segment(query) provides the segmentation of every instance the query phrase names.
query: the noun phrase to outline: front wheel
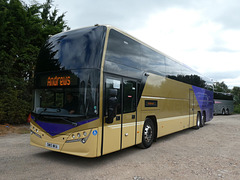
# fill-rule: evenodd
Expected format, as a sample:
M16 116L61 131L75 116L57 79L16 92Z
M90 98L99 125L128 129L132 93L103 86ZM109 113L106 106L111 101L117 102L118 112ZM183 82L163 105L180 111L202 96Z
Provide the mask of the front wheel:
M142 148L148 148L152 145L154 138L154 125L151 119L146 119L145 123L144 124L142 135L142 142L139 146Z

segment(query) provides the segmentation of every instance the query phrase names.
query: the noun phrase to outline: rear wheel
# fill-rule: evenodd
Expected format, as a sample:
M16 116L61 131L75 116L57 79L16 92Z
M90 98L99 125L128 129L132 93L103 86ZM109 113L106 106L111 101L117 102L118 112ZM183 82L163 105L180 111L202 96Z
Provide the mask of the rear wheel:
M229 115L229 109L226 110L226 115Z
M199 129L200 128L201 120L201 116L199 112L197 114L196 123L196 127L195 125L194 129Z
M200 127L203 127L205 125L206 119L206 115L204 111L203 114L204 115L202 115Z
M142 142L139 146L142 148L148 148L152 145L154 138L154 125L151 119L146 119L144 125L142 135Z
M226 113L224 108L222 111L222 115L225 115Z

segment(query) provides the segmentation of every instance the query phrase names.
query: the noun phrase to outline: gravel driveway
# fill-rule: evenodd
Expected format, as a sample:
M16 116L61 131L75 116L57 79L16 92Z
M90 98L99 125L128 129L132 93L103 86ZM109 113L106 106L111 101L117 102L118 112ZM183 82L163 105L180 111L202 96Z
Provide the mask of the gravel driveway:
M198 130L189 129L170 135L160 138L148 149L140 149L133 147L95 159L88 159L54 152L30 146L29 143L29 134L22 135L14 134L4 136L0 136L0 179L70 179L132 179L136 180L145 179L164 179L168 180L173 179L212 179L227 179L231 180L240 179L240 115L233 115L229 116L215 116L213 120L205 125L206 126Z

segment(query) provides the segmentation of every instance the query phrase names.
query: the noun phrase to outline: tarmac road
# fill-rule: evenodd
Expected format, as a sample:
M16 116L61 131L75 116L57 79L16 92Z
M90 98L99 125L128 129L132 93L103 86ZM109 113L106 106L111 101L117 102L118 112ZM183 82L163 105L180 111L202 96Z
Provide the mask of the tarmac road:
M35 147L29 146L29 134L22 135L14 134L4 136L0 136L0 179L4 180L9 179L74 179L95 179L132 179L136 180L149 179L163 179L167 180L174 179L240 179L240 115L233 115L229 116L215 116L213 120L198 130L189 129L170 135L160 138L148 149L140 149L133 147L95 159L89 159L50 151Z

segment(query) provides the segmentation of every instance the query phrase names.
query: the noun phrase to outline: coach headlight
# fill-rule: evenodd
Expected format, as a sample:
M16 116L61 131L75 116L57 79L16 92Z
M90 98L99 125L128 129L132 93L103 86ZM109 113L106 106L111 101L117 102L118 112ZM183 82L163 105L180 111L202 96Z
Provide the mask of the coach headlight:
M88 139L91 134L92 130L88 131L90 130L85 131L87 130L84 131L76 132L73 134L69 135L68 140L67 138L66 143L73 143L80 142L84 144L86 143ZM94 137L96 135L95 133Z

